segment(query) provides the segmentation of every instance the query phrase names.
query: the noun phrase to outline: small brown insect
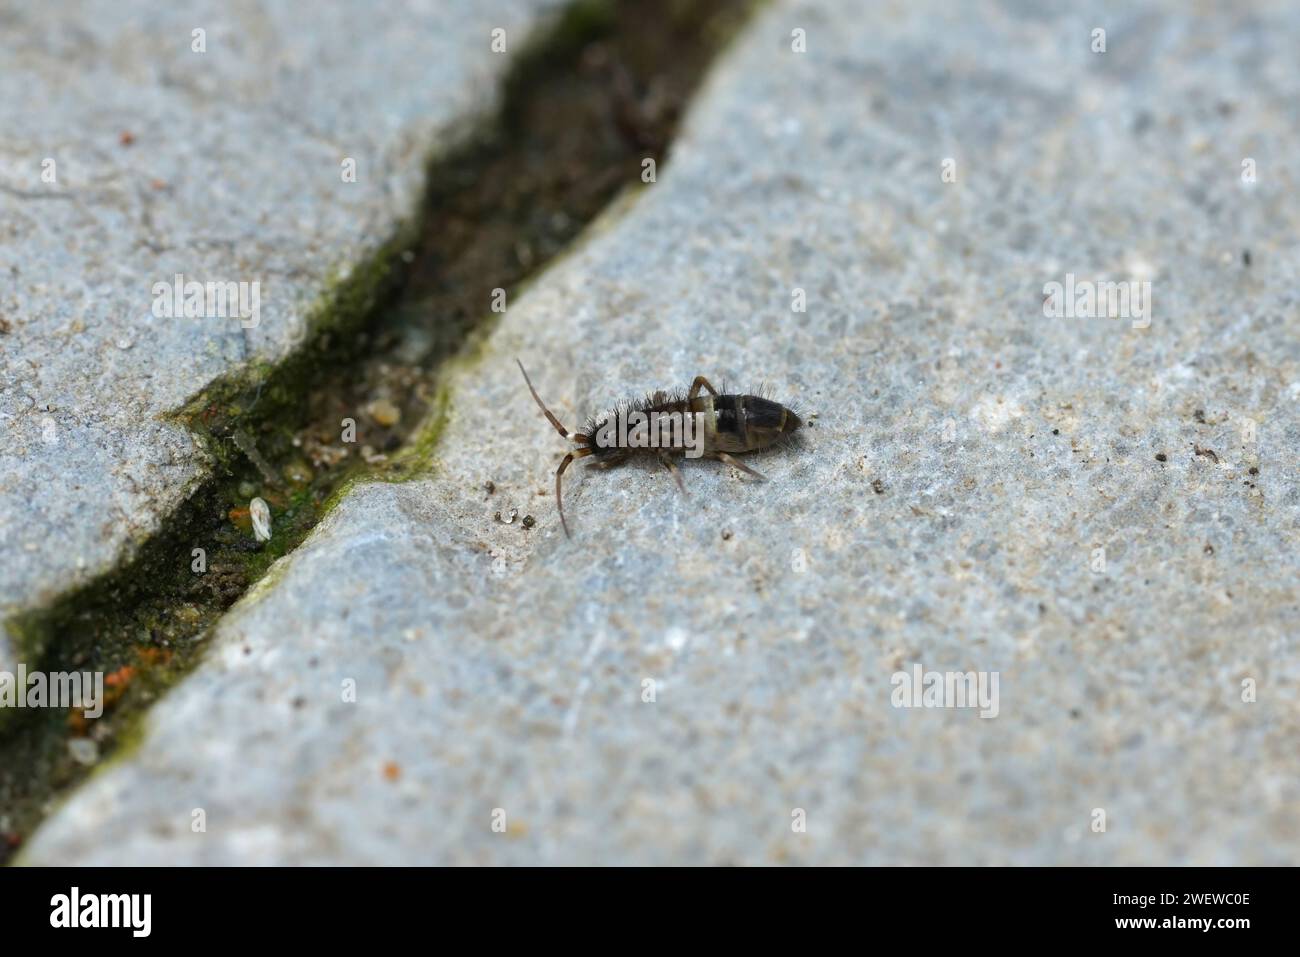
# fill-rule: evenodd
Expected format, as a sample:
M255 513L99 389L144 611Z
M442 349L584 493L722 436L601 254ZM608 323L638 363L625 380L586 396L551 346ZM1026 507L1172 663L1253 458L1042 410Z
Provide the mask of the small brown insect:
M534 400L560 435L576 444L576 448L565 456L555 474L557 507L566 536L570 535L562 508L561 476L574 459L593 457L592 466L605 469L622 463L635 454L653 454L671 472L683 494L686 490L674 457L711 457L762 480L766 477L734 458L732 453L744 453L768 448L791 435L804 423L793 409L761 396L742 394L719 394L703 375L695 378L688 392L658 392L639 400L625 401L606 413L589 418L582 432L570 432L543 403L520 361L516 360Z

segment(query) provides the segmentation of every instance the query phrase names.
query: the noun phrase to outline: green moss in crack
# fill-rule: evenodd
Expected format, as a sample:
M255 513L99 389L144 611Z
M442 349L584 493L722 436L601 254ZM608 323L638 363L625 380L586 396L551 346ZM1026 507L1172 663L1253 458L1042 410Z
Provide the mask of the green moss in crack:
M438 387L429 411L406 445L397 453L385 469L375 474L374 479L388 482L402 482L428 477L432 474L434 453L445 429L450 409L450 385L445 378Z
M405 279L404 259L422 231L418 220L408 220L399 227L396 235L343 277L336 269L313 308L307 313L305 344L276 365L261 360L249 363L215 381L168 418L181 422L206 439L227 437L237 425L252 421L273 422L292 411L314 387L319 389L323 370L346 364L357 355L357 339L377 312L393 302ZM234 456L221 442L216 442L218 459L227 465Z

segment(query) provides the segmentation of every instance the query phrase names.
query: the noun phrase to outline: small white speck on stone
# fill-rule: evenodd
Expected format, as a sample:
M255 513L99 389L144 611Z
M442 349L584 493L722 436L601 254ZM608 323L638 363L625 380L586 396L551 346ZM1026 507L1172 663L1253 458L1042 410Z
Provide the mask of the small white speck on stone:
M99 758L99 748L95 741L88 738L74 738L68 741L68 750L71 757L79 763L87 766L95 764Z
M250 502L250 515L256 540L263 542L269 541L271 537L271 515L269 507L261 497L255 497Z
M1154 278L1156 270L1149 262L1140 257L1135 256L1130 258L1127 264L1127 268L1131 279L1137 281L1149 281Z
M986 433L995 434L1004 431L1010 423L1024 414L1023 409L1017 401L1008 397L984 395L971 410L971 416Z
M668 631L664 639L665 644L672 652L678 652L684 648L688 639L685 631L678 628L673 628Z
M118 339L116 342L117 347L122 350L129 350L135 344L131 339L123 337Z

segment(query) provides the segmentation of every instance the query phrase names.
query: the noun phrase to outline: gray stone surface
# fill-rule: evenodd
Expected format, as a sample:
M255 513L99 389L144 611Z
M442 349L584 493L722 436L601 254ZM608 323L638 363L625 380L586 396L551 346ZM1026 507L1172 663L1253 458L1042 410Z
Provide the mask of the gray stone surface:
M0 50L5 96L0 98L0 443L0 619L43 603L116 564L130 545L151 533L199 481L206 466L187 432L159 420L220 375L249 361L279 359L299 341L322 292L380 247L417 205L427 155L450 146L465 127L492 108L496 82L510 58L490 51L490 30L502 27L510 44L521 45L555 0L314 4L309 16L296 1L223 4L102 1L73 4L10 6L0 13ZM179 273L188 279L261 283L260 323L246 330L237 319L154 318L152 286ZM341 163L350 156L357 164L356 183L343 183ZM0 623L0 668L14 659ZM193 51L194 29L205 30L206 52ZM46 159L53 160L54 183L41 179Z
M222 623L209 659L155 710L140 748L78 792L28 845L27 862L364 863L1294 863L1300 850L1297 566L1300 345L1296 324L1297 210L1289 158L1300 154L1299 16L1279 5L1187 18L1176 4L1051 14L1030 3L915 3L876 9L829 1L775 6L756 23L714 74L658 183L621 208L510 310L479 361L456 372L451 415L428 480L359 488ZM760 485L714 462L686 465L687 498L657 465L569 473L570 542L560 532L549 487L563 445L534 408L511 361L518 354L566 423L620 394L709 378L770 383L776 396L817 414L801 445L752 460L772 480ZM1043 287L1070 272L1082 279L1150 278L1154 309L1149 329L1111 318L1046 319ZM999 672L1000 714L891 707L891 675L917 661L927 669ZM492 518L512 506L539 519L531 531ZM1108 53L1088 52L1092 27L1108 29ZM1242 158L1257 160L1258 183L1242 186ZM807 30L808 53L790 52L791 29ZM807 290L807 313L791 312L792 288ZM957 159L957 182L940 181L943 158ZM191 811L202 807L208 830L192 834ZM795 808L807 812L807 834L791 831Z

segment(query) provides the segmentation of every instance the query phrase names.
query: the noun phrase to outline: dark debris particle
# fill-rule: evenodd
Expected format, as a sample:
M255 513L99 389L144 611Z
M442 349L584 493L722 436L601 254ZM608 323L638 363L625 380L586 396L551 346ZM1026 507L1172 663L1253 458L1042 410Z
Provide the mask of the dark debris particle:
M483 489L488 496L492 495L496 491L496 487L493 481L489 480L483 484Z
M883 495L885 491L885 486L882 480L878 479L874 479L872 482L872 487L874 492L879 495Z
M724 541L731 539L733 535L732 531L728 529L724 529L721 533L721 537Z
M530 514L523 517L522 524L525 529L530 529L534 527L536 523L536 519Z
M1219 461L1217 454L1212 449L1200 447L1199 445L1194 445L1194 455L1210 458L1217 464Z
M1207 542L1204 546L1203 549L1204 554L1208 555L1212 555L1216 552L1212 544Z
M1059 428L1055 428L1051 431L1053 435L1058 435L1061 433L1060 432Z
M1168 456L1164 453L1158 453L1154 456L1156 460L1163 463L1167 462Z
M1249 474L1254 475L1259 475L1259 467L1251 467L1249 470Z
M1252 257L1249 248L1242 251L1242 265L1249 268L1252 264Z
M0 316L0 335L10 334L12 327L11 323L6 319Z
M1207 424L1204 409L1196 409L1193 414L1194 420L1200 424Z

